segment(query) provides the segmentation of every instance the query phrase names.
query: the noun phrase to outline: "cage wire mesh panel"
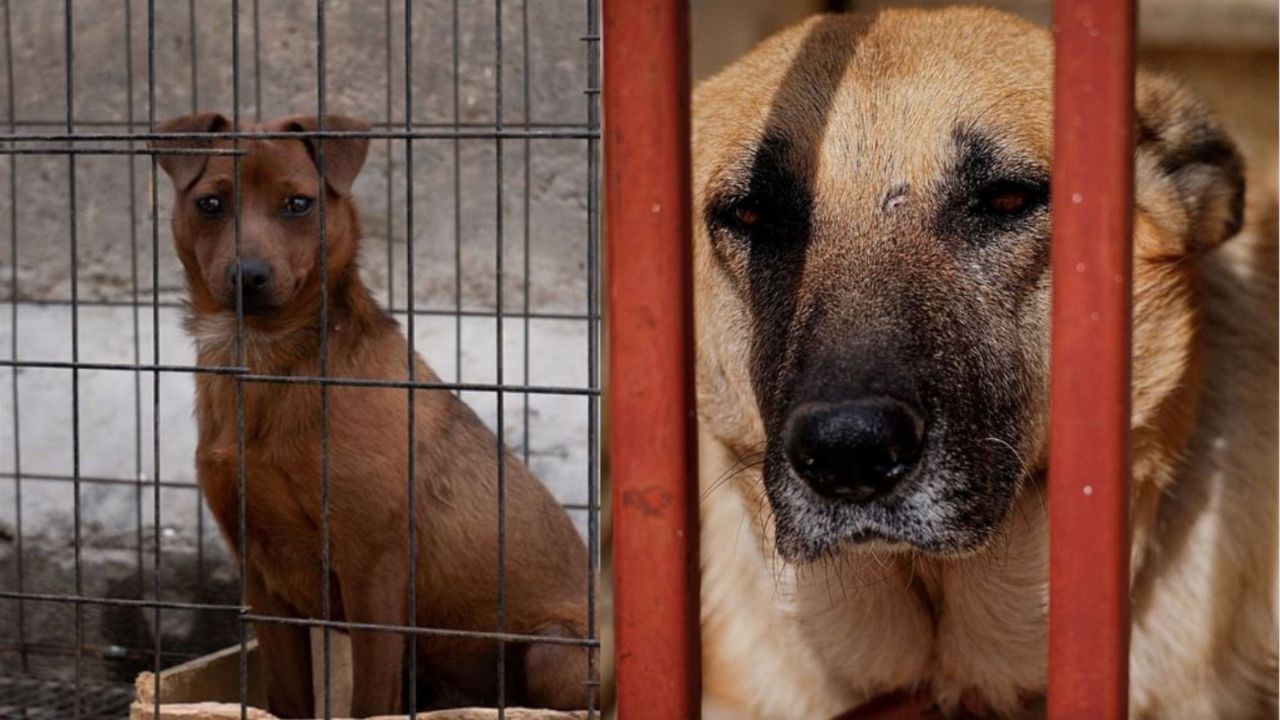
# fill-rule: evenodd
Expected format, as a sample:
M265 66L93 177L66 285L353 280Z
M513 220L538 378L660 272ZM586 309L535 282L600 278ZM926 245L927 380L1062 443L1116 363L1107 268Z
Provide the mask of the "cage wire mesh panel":
M0 714L32 717L114 717L126 714L134 677L247 641L251 614L241 603L241 562L229 552L195 484L194 347L183 327L185 283L169 229L172 192L146 144L157 122L196 111L218 111L246 122L289 114L338 113L372 121L370 157L354 188L363 231L360 274L381 305L390 308L416 351L563 503L588 546L591 614L586 646L598 647L594 602L599 564L598 55L597 10L593 2L254 0L0 0L4 53L0 155L0 295L5 299L0 329L0 596ZM250 383L244 367L221 370Z

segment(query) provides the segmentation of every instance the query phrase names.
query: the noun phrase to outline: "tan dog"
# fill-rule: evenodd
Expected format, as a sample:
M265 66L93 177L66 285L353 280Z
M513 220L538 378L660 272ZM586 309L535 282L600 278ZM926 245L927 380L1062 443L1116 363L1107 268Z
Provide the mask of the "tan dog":
M993 10L957 9L816 18L775 37L695 91L694 172L700 412L703 432L702 513L704 683L709 717L824 718L894 692L927 692L938 714L1032 715L1046 687L1046 516L1043 498L1047 426L1052 45L1048 32ZM1138 79L1134 313L1132 710L1134 718L1274 718L1276 690L1276 239L1274 229L1221 244L1240 229L1244 191L1240 158L1202 106L1178 85L1143 73Z
M587 629L587 562L585 548L563 508L462 402L447 391L415 390L412 416L406 388L335 385L328 388L328 519L332 577L322 575L321 394L316 384L248 382L243 385L246 599L254 613L292 618L322 618L324 587L330 587L333 619L358 623L408 625L409 524L412 517L416 558L414 618L418 627L491 632L498 629L498 457L505 458L505 629L508 633L581 638ZM250 373L311 378L321 374L321 279L327 283L327 376L403 382L412 361L415 381L440 382L420 358L409 356L406 339L361 283L356 262L360 228L350 189L368 153L368 139L250 139L240 143L241 245L237 261L232 157L169 153L159 160L175 184L174 238L190 289L189 329L195 338L200 366L229 367L241 364L236 332L237 296L242 294L244 317L243 357ZM204 374L197 377L198 482L234 551L239 541L239 454L236 382L228 375ZM491 641L419 633L416 637L420 707L494 702L499 648ZM567 644L511 643L507 649L507 702L565 709L587 706L587 651ZM272 712L287 717L314 717L307 626L259 622L256 627ZM359 717L400 711L405 635L390 632L352 631L353 711ZM179 117L156 128L169 134L230 131L225 116L208 114ZM284 133L316 130L316 117L281 119L249 130ZM233 148L232 140L157 141L158 148ZM366 131L367 124L341 117L325 117L325 130ZM414 503L409 505L409 422L413 422ZM318 242L320 217L326 230L323 265ZM316 164L321 151L325 170L323 188Z

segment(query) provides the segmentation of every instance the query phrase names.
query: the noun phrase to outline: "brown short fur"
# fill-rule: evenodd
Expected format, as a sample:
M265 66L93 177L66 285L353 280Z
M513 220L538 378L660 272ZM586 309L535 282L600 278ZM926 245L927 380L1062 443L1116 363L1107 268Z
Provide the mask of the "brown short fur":
M323 587L331 588L331 618L357 623L407 624L408 534L411 517L416 548L415 623L420 627L492 632L498 628L498 447L496 439L468 407L447 390L414 390L414 498L409 508L409 390L335 385L327 388L328 514L332 577L321 576L321 391L316 385L246 382L243 386L246 600L255 613L296 618L323 618ZM230 269L236 258L232 157L169 154L159 160L175 184L174 239L191 291L187 326L195 339L201 367L245 366L254 374L394 380L409 378L407 342L394 320L375 303L359 279L357 256L360 228L350 189L367 153L368 139L303 140L285 138L240 141L241 258L261 260L273 269L261 308L244 314L243 349L236 340L237 290ZM587 629L587 561L584 545L564 511L525 466L503 448L505 488L505 632L581 638ZM202 374L197 378L198 481L232 549L239 545L237 385L228 375ZM493 702L498 649L494 642L417 634L420 706ZM507 701L569 710L587 705L587 651L567 644L508 644ZM268 676L269 709L284 717L314 717L308 632L304 626L258 623L256 631ZM404 634L353 631L353 711L358 717L401 711ZM317 208L295 218L281 214L288 197L321 195L317 155L324 157L325 258L320 267ZM200 133L232 129L221 114L179 117L158 127L159 132ZM297 116L247 129L280 133L317 129L317 119ZM232 140L174 140L153 143L158 148L233 148ZM327 356L321 364L320 327L321 273L327 285ZM325 130L368 130L366 123L326 116ZM196 200L217 196L225 210L215 218L199 212ZM440 382L416 355L411 369L416 382Z
M697 89L694 98L695 263L701 432L704 687L708 717L827 718L882 694L903 690L930 693L944 716L983 711L1002 718L1031 714L1045 689L1046 517L1043 499L1047 413L1049 280L1047 183L1052 147L1052 42L1047 32L1001 12L960 8L815 18L776 36ZM1140 73L1137 91L1136 205L1134 235L1132 716L1136 718L1274 718L1276 691L1276 240L1274 223L1238 237L1244 197L1241 159L1197 99L1170 80ZM879 515L832 508L804 488L778 449L787 414L799 401L867 390L923 396L931 430L905 498ZM1013 181L1018 214L991 213L985 206L996 182Z

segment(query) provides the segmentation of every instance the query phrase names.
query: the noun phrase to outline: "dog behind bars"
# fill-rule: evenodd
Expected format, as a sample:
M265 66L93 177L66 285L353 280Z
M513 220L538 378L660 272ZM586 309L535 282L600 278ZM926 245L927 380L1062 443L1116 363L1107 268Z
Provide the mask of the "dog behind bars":
M324 401L319 384L306 382L243 382L243 459L240 455L236 379L213 373L198 375L196 401L199 436L196 459L199 482L228 542L246 558L245 597L255 614L321 619L327 587L333 620L407 626L410 522L416 551L413 619L419 627L493 632L504 612L506 633L581 639L587 627L587 561L585 548L563 508L462 402L446 390L414 390L392 387L330 385ZM159 162L174 184L173 238L189 284L188 329L195 339L200 366L245 366L253 374L299 378L321 376L391 381L439 379L409 348L395 321L375 303L358 276L357 249L361 233L350 189L367 156L368 139L299 137L240 141L240 247L237 253L233 157L207 153L161 154ZM420 633L416 637L420 706L490 703L497 697L498 648L494 641ZM587 649L554 642L510 645L506 652L506 701L563 709L586 707ZM255 629L267 674L270 711L285 717L314 717L309 629L301 624L258 623ZM401 705L406 636L391 631L352 631L353 713L360 716L399 712ZM214 133L233 129L225 116L210 113L179 117L156 128L163 133ZM322 570L322 414L327 415L329 577ZM505 603L499 608L498 457L505 476ZM294 116L249 129L283 133L315 131L318 118ZM156 150L232 148L231 139L155 140ZM325 130L362 131L369 126L349 118L326 116ZM239 463L244 462L244 546L239 545ZM237 301L243 308L243 336L237 337ZM320 323L322 304L328 317L324 345ZM407 471L414 470L412 506Z
M703 434L702 629L707 707L732 718L828 718L864 703L876 708L937 705L928 717L1038 717L1046 683L1047 512L1044 503L1048 417L1053 46L1049 33L1009 15L980 7L816 17L773 38L696 90L693 105L699 405ZM1247 216L1242 156L1202 103L1175 82L1141 71L1136 80L1133 250L1131 715L1139 719L1276 718L1277 467L1276 206L1257 195Z

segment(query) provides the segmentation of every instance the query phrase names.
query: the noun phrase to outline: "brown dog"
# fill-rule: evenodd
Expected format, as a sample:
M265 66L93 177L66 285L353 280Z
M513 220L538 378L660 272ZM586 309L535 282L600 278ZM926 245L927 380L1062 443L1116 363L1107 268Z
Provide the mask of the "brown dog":
M322 618L324 588L330 588L332 618L349 622L407 625L408 527L412 517L416 550L415 623L420 627L491 632L498 628L498 446L494 436L464 403L447 391L414 390L414 507L408 505L410 391L400 388L332 385L327 391L329 527L332 577L322 576L321 391L315 384L248 382L243 384L246 598L254 613L292 618ZM327 281L327 376L402 381L409 377L407 342L394 320L375 304L358 276L356 251L361 234L350 188L367 156L367 138L240 140L241 247L237 261L232 156L161 153L159 162L176 186L173 232L190 290L189 324L202 366L247 366L251 374L320 376L321 277ZM583 637L586 627L587 560L584 546L564 511L526 468L503 448L505 487L505 632L556 637ZM203 492L233 549L238 539L237 387L228 375L202 374L197 378L198 476ZM492 641L416 634L422 703L490 703L496 693L497 645ZM587 650L563 643L509 644L506 683L508 701L564 709L586 707ZM267 674L271 712L288 717L313 716L308 629L301 625L258 623L256 630ZM355 630L351 635L354 671L353 712L360 716L397 712L401 708L404 634ZM156 129L170 134L230 131L225 116L205 114L175 118ZM316 117L282 119L253 129L277 133L315 130ZM232 140L160 140L156 149L236 147ZM363 122L330 115L325 130L368 130ZM325 265L319 266L319 194L324 194ZM236 340L237 286L243 286L243 348ZM413 357L414 380L439 381L419 358ZM317 169L317 150L323 159L324 187Z
M1009 15L976 7L816 17L773 38L697 89L693 103L699 407L703 435L702 608L706 706L732 718L824 718L901 693L923 693L946 716L1033 717L1046 684L1047 517L1043 501L1048 415L1049 255L1053 48L1050 33ZM1203 105L1176 82L1141 72L1136 95L1133 327L1131 716L1139 719L1276 717L1277 474L1276 237L1274 203L1245 215L1242 158Z

